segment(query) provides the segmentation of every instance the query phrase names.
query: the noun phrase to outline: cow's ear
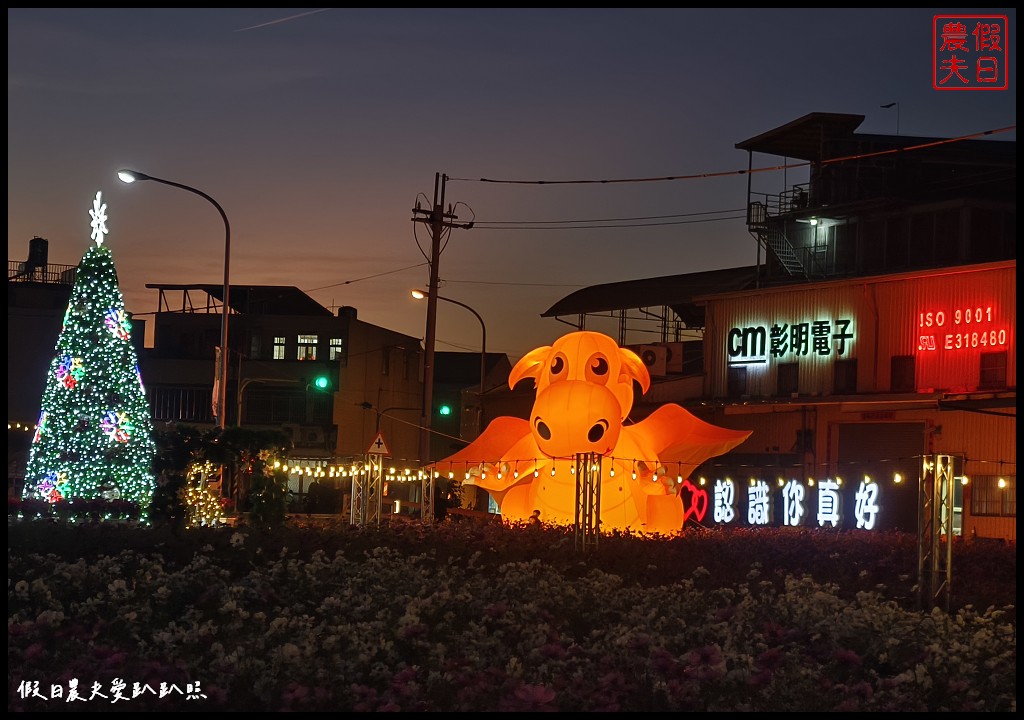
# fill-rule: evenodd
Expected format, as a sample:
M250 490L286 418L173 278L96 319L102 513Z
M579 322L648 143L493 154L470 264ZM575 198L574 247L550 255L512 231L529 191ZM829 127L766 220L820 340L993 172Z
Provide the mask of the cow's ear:
M650 386L650 375L646 366L638 355L628 348L619 348L619 352L623 370L622 374L631 380L636 380L641 386L641 394L646 393Z
M526 377L539 378L541 372L553 347L549 346L544 346L532 350L520 359L511 370L509 377L509 388L513 390L517 383Z

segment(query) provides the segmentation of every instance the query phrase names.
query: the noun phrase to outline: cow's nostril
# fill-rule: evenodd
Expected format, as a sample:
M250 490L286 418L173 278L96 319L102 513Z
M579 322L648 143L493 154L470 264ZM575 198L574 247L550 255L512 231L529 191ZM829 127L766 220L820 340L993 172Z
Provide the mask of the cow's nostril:
M538 418L536 421L536 426L537 432L543 440L551 440L551 433L550 429L543 421Z
M590 429L588 433L588 440L591 442L597 442L603 437L608 426L608 422L601 420L594 424Z

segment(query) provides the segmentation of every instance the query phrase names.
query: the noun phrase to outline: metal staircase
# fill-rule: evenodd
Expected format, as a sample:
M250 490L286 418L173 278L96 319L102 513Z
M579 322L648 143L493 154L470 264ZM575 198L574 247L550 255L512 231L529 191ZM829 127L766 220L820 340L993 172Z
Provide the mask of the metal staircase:
M758 201L749 203L747 220L748 228L755 237L760 245L773 255L790 276L808 278L808 271L801 261L782 229L777 225L768 223L768 208L766 204Z
M783 231L777 228L770 228L765 234L763 242L772 252L780 263L791 276L801 276L807 279L808 275L807 270L801 262L791 244Z

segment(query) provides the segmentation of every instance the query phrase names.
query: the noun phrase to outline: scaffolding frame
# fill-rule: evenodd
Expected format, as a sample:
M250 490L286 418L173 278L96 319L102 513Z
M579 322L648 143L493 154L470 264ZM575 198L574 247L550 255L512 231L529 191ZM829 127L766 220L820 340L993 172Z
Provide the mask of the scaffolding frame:
M574 527L575 549L581 551L597 550L600 531L600 500L602 456L596 453L580 453L575 456L575 476L576 477Z
M955 475L954 456L937 454L925 457L919 482L918 525L918 605L920 609L942 607L948 612L950 608L950 590L952 578L952 556L954 511L953 502Z
M364 471L353 477L350 512L350 524L365 526L371 524L380 526L381 515L383 480L383 454L366 454L364 462Z

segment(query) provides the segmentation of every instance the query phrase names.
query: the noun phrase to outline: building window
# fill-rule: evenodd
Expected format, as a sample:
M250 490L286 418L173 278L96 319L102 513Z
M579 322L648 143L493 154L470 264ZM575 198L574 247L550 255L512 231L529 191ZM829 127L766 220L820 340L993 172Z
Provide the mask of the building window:
M780 397L787 397L799 393L799 365L795 362L789 363L780 363L777 367L777 395Z
M250 343L250 351L249 358L256 360L261 359L261 353L262 339L260 335L255 334L251 336Z
M792 452L797 453L814 453L815 449L814 440L814 429L798 429L796 432L796 438Z
M210 422L213 417L211 412L212 402L212 389L208 387L193 387L161 386L163 387L147 388L147 398L153 418L159 421L184 422Z
M916 389L916 368L914 356L895 356L891 358L890 381L890 388L891 392L914 392Z
M273 359L277 360L281 360L285 359L285 345L286 341L285 337L274 336L273 355Z
M297 335L297 360L316 360L317 356L317 347L318 337L315 335Z
M1003 476L989 475L987 476L974 476L970 477L971 497L971 512L973 516L983 516L1016 517L1016 476L1007 475Z
M909 261L909 220L905 218L890 219L886 224L886 256L885 260L887 269L903 268L907 266Z
M747 395L747 367L729 367L727 378L727 396L730 398L740 398Z
M330 338L329 343L329 360L334 361L338 361L342 360L344 356L343 343L343 338Z
M980 353L980 378L979 387L985 389L998 389L1005 388L1007 383L1007 353L1004 351L991 353Z
M835 361L833 371L834 375L833 380L833 393L839 395L857 394L857 360L853 359Z

